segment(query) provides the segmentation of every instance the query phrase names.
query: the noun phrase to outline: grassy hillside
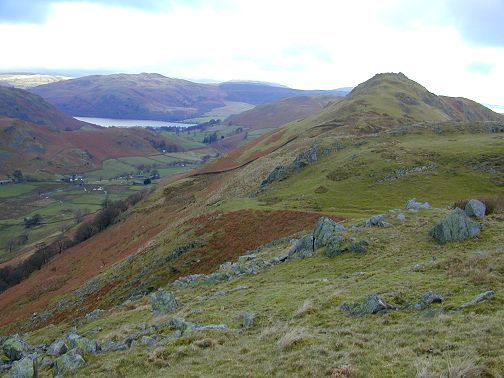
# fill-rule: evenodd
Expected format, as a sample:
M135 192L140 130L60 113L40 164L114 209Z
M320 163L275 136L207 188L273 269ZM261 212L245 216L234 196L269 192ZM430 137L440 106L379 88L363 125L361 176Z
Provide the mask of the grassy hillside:
M403 74L386 73L377 75L353 89L344 100L329 107L320 116L318 121L336 126L345 125L350 125L363 132L369 132L397 127L400 125L421 122L431 122L452 120L457 121L502 121L502 116L472 101L461 98L452 98L435 95L419 84L409 79Z
M253 109L229 117L223 122L230 124L247 127L253 130L267 128L275 128L298 119L301 119L320 112L326 106L330 103L339 101L342 98L334 95L321 95L312 97L304 96L284 99L261 105L259 105Z
M76 325L76 331L104 345L129 339L135 342L119 352L83 353L88 364L77 373L95 376L321 376L339 377L396 376L498 376L504 369L501 319L504 264L502 257L504 164L502 160L504 124L477 104L466 102L468 109L452 114L446 100L435 96L402 75L387 74L376 77L356 88L349 98L323 109L320 113L272 131L192 173L165 182L151 196L127 212L114 226L55 258L23 282L0 294L0 324L5 332L28 331L27 340L34 345L51 342ZM292 248L293 240L311 233L318 218L326 215L348 227L344 237L368 241L367 251L328 258L322 249L302 260L273 260ZM483 231L477 238L440 245L429 237L429 230L450 211L447 207L460 199L493 197L495 212L481 220ZM147 295L161 287L174 292L182 306L166 316L154 317ZM357 316L341 309L343 304L361 303L374 292L394 308L380 314ZM391 227L352 227L378 213L384 213ZM405 201L414 197L432 204L433 208L416 212L405 211ZM204 283L186 286L173 282L187 275L218 272L217 276L199 277ZM441 302L422 307L415 306L429 289L443 297ZM496 296L477 304L463 305L479 294L494 289ZM99 308L105 310L97 319L73 321ZM244 311L256 315L251 327L243 327ZM424 98L441 101L440 107L418 100ZM194 325L227 325L204 330ZM419 102L403 105L405 95ZM220 265L227 262L239 262L240 266ZM406 220L393 219L402 211ZM233 268L246 274L236 277ZM183 317L188 324L171 318ZM470 114L478 114L476 122Z

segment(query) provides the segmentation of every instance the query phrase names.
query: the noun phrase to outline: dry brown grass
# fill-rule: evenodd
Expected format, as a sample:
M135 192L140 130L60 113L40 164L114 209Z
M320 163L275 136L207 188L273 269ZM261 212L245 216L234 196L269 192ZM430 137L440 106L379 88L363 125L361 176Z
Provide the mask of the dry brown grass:
M300 327L288 329L286 333L278 340L277 344L279 351L288 351L308 338L308 335L304 328Z
M502 193L501 195L497 195L486 197L476 198L485 204L486 208L486 215L494 213L500 213L504 212L504 196ZM454 206L459 208L464 209L469 199L463 199L455 202Z

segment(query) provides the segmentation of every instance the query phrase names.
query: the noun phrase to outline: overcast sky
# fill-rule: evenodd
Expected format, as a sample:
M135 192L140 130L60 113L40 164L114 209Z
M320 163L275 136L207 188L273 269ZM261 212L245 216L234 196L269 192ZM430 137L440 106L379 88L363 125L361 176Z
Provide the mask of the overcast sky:
M246 0L106 0L102 1L52 0L0 0L1 71L34 71L38 70L96 72L157 72L167 76L190 79L212 79L221 81L239 79L270 81L304 89L327 89L356 85L379 72L401 72L438 94L468 97L487 104L504 104L504 0Z

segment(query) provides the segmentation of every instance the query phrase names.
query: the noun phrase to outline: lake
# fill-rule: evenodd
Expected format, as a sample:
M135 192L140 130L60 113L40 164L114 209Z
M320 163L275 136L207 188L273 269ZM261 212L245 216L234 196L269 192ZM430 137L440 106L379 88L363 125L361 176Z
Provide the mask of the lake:
M86 122L105 127L149 127L188 127L196 125L194 124L180 123L172 122L145 120L118 119L103 118L84 117L73 117L76 119L81 121Z

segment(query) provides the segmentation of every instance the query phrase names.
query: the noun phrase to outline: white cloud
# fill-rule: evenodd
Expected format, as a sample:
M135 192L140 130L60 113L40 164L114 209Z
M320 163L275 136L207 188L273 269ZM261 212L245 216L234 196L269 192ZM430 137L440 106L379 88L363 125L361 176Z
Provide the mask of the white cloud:
M399 0L380 1L364 0L350 2L321 0L301 1L239 0L219 3L218 7L207 5L186 5L176 1L162 12L154 13L128 8L120 8L88 3L54 3L45 22L41 24L0 24L0 35L9 37L3 38L0 68L21 70L37 68L60 69L112 70L126 72L159 72L173 77L222 79L250 79L277 82L300 88L331 88L358 84L378 72L401 71L436 93L469 97L482 102L499 104L504 102L495 83L504 83L504 48L483 48L466 44L455 27L432 16L406 25L391 21L391 13ZM476 61L481 64L492 64L492 71L485 74L467 68Z

